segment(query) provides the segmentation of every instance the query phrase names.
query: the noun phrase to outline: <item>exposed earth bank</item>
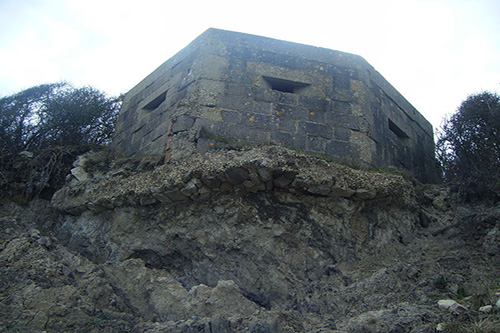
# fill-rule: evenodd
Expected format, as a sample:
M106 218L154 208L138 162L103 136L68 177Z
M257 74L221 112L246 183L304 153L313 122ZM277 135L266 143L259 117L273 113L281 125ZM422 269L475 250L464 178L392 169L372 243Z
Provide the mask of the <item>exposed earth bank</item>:
M267 147L238 151L216 151L190 157L182 161L154 167L155 159L131 160L111 160L102 152L83 155L78 159L65 187L56 192L51 201L35 200L22 207L4 199L0 215L2 231L0 242L0 330L8 332L403 332L457 331L476 327L496 332L500 310L494 305L500 297L500 208L491 206L459 204L446 186L419 184L395 173L381 173L358 170L279 147ZM464 307L439 308L438 300L453 299Z

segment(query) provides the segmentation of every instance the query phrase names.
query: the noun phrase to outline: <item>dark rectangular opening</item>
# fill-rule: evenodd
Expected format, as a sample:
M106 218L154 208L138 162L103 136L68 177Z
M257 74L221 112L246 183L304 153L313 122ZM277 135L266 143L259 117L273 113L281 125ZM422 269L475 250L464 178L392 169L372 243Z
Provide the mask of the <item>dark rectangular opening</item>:
M388 119L388 125L390 130L400 138L405 139L409 138L409 136L398 126L390 119Z
M166 99L167 91L165 91L146 105L146 106L143 107L143 109L148 110L154 110L160 106Z
M289 93L296 93L302 89L308 86L310 86L310 84L299 82L283 79L276 78L265 76L263 76L264 80L268 83L271 89L282 92Z

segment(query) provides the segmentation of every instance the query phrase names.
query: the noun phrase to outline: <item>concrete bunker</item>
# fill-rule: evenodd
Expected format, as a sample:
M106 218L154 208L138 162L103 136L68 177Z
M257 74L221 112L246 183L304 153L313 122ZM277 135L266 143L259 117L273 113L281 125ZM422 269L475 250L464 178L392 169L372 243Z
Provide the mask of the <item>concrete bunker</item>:
M432 125L363 58L353 54L246 34L215 29L209 29L153 72L125 95L117 124L113 145L130 156L153 155L167 155L169 159L178 159L193 153L203 153L210 149L221 147L231 140L253 144L278 144L311 153L322 154L341 161L351 162L363 167L393 167L411 170L422 181L432 181L437 179Z

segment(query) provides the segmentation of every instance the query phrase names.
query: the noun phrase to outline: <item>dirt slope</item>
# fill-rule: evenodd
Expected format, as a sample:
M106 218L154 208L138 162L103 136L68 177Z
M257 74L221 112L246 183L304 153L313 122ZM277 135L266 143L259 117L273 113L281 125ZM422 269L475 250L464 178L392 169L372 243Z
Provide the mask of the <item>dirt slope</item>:
M0 216L3 231L0 243L0 327L7 332L241 332L435 332L438 324L449 331L481 325L484 332L498 328L498 310L494 307L491 313L478 312L479 307L495 303L500 297L494 293L500 286L499 266L500 210L496 207L458 205L445 186L416 184L396 174L361 171L278 147L267 147L240 151L219 151L148 170L147 161L106 161L98 154L82 156L74 173L85 181L72 180L53 196L52 202L37 200L22 208L4 200ZM468 310L456 315L437 307L437 300L449 298L460 301Z

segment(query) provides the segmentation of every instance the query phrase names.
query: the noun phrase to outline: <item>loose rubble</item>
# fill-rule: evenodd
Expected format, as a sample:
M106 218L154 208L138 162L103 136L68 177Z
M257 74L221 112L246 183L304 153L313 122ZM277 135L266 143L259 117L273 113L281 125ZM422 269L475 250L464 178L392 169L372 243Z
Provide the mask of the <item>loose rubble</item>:
M77 213L90 209L95 211L130 205L151 205L157 203L167 203L189 201L203 201L222 193L236 191L241 195L263 191L279 190L299 194L307 194L315 196L351 198L362 200L384 199L411 204L414 196L412 185L400 175L355 170L340 164L309 156L278 146L264 147L241 151L216 151L201 155L193 155L183 161L161 166L151 171L134 174L124 178L122 173L114 170L96 182L87 181L88 175L82 171L81 160L71 172L79 182L74 182L56 193L52 200L54 206L63 211Z

